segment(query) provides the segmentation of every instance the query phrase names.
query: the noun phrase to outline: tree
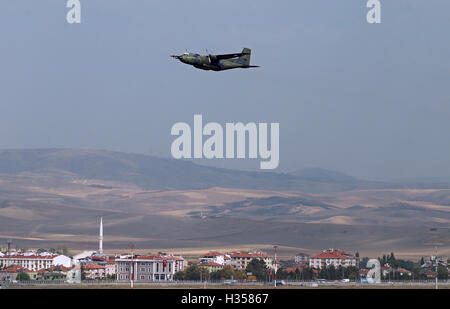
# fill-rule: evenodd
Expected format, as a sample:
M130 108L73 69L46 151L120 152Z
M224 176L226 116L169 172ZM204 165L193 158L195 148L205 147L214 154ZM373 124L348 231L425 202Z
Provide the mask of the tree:
M244 272L233 269L233 267L229 265L226 266L224 266L221 270L215 271L210 274L210 278L214 280L219 280L232 279L232 278L236 280L244 279L247 277L245 273Z
M199 266L194 265L186 268L184 271L178 272L174 275L174 279L177 280L193 280L197 281L200 280L202 272L202 271Z
M69 255L69 251L66 245L61 245L63 246L59 246L57 249L57 252L63 255L69 256L67 255Z
M420 266L421 265L425 264L424 257L421 257L419 264L420 262Z
M341 265L339 265L336 271L336 279L341 280L339 279L344 279L346 277L345 270Z
M23 272L19 272L16 277L16 280L21 281L27 281L31 280L29 274L25 272L21 271Z
M180 272L176 272L173 277L173 279L178 281L180 280L184 280L184 273L185 275L184 271L178 271Z
M232 266L228 265L222 269L218 271L218 275L220 276L220 279L229 279L237 277L235 276L235 271Z
M301 273L299 269L297 268L296 267L295 274L295 279L297 280L301 279Z
M322 279L328 279L328 269L324 267L325 268L321 268L319 272L319 278Z
M249 272L256 276L257 280L264 280L266 276L268 268L267 267L264 261L260 259L252 259L250 263L249 262L246 268L246 272Z
M347 279L353 280L355 281L359 279L359 269L357 267L353 266L348 266L350 267L347 267L345 271L346 271L346 276L349 278Z
M391 255L387 258L387 262L391 267L396 268L398 267L398 263L395 257L393 252L391 252Z
M313 278L313 269L308 266L306 266L301 273L301 280L312 280Z
M245 271L243 271L235 270L235 272L234 279L239 280L247 279L247 275Z
M448 279L448 272L447 268L446 268L443 266L439 265L438 268L438 279Z
M198 266L194 265L185 269L184 280L200 280L200 273L201 275L200 269Z
M360 263L360 268L366 268L367 264L367 263L369 260L369 258L367 257L363 257Z
M336 280L336 269L334 265L332 265L328 267L328 279L331 280Z

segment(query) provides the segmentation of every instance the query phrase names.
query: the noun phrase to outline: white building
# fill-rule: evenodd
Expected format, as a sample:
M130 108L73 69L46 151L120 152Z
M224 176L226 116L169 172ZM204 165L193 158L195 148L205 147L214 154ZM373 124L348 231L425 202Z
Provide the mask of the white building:
M332 265L336 268L340 266L344 267L355 266L355 268L358 264L358 259L354 256L342 250L334 249L327 249L316 255L310 257L309 262L309 267L319 269L328 267Z
M59 265L66 267L72 267L71 258L63 255L53 254L26 254L28 255L20 254L16 254L14 255L4 255L0 257L0 268L4 267L8 267L12 265L18 265L26 269L30 270L35 271L48 268Z
M274 265L271 257L268 255L264 253L260 252L248 252L241 251L237 252L232 252L228 254L231 258L231 265L236 269L241 270L245 270L248 264L254 259L256 259L263 260L268 268L274 268Z
M135 255L133 256L130 255L126 256L122 256L115 260L116 270L116 280L120 282L130 282L133 276L133 282L167 281L173 280L174 274L180 271L183 271L185 267L185 260L181 257L169 255Z
M91 264L83 265L81 267L82 271L86 279L93 280L104 279L106 272L105 266L96 264L94 263L89 263Z
M230 256L216 251L212 251L205 254L200 257L200 264L207 264L212 263L222 265L227 265L231 263L231 259Z
M73 256L74 263L76 263L78 261L83 260L92 256L95 252L96 251L85 251Z
M309 263L309 261L310 255L309 255L305 253L299 253L295 255L294 260L296 264L305 264Z

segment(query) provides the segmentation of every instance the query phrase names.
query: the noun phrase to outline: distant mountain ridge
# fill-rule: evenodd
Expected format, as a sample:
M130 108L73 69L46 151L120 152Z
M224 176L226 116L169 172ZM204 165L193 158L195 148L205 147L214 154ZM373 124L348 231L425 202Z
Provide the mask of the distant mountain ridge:
M143 248L211 248L212 244L223 246L274 243L319 250L329 245L374 250L374 246L387 250L402 248L410 253L438 241L441 247L449 248L450 198L449 190L435 187L431 190L411 190L410 185L381 183L362 181L342 173L315 168L302 170L295 174L238 171L202 166L189 161L159 158L145 155L98 150L56 149L38 149L34 150L0 150L0 244L13 237L21 246L35 247L66 245L71 247L88 249L97 243L98 219L103 216L108 248L125 248L132 242Z
M293 175L304 178L317 181L327 181L343 183L352 183L360 181L358 178L353 177L341 172L329 170L321 168L316 167L314 168L306 168L290 173Z
M146 155L100 150L54 149L29 149L25 150L6 150L0 151L0 173L9 174L16 174L24 172L43 173L58 171L72 174L76 177L84 179L95 179L129 183L137 185L145 189L201 189L215 187L251 189L278 190L286 190L309 192L328 192L350 190L362 187L369 187L377 186L381 184L362 181L342 173L318 169L307 169L291 174L268 172L255 172L232 170L199 165L188 161L162 158Z

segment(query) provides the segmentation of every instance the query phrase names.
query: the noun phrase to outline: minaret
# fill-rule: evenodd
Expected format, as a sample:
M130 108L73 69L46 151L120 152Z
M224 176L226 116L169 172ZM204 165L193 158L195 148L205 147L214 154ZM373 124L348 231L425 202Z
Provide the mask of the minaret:
M97 252L101 255L103 255L103 227L102 218L101 216L100 222L99 239L99 252Z

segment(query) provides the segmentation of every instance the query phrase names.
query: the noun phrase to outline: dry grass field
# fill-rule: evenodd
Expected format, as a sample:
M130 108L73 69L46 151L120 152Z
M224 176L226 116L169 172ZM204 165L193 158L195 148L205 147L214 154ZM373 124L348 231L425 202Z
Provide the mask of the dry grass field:
M96 249L99 217L104 217L104 248L111 253L127 250L131 244L143 252L162 251L193 255L212 249L224 250L261 248L269 250L275 244L280 246L280 255L287 257L301 251L312 253L325 248L336 247L351 251L358 251L364 256L374 256L393 251L399 256L417 259L421 256L428 256L436 245L441 255L450 255L450 187L444 184L411 187L407 185L373 183L351 179L346 182L331 180L317 180L282 174L245 173L200 167L193 164L126 154L97 151L42 150L38 151L0 153L0 245L12 238L14 246L31 248L67 246L72 252ZM200 188L186 188L190 183L182 185L170 171L184 177L193 174ZM172 188L160 188L161 184L170 180L174 183ZM267 189L252 188L254 183ZM287 184L282 191L279 187L283 183ZM216 183L227 187L211 186ZM221 183L223 177L229 182Z

